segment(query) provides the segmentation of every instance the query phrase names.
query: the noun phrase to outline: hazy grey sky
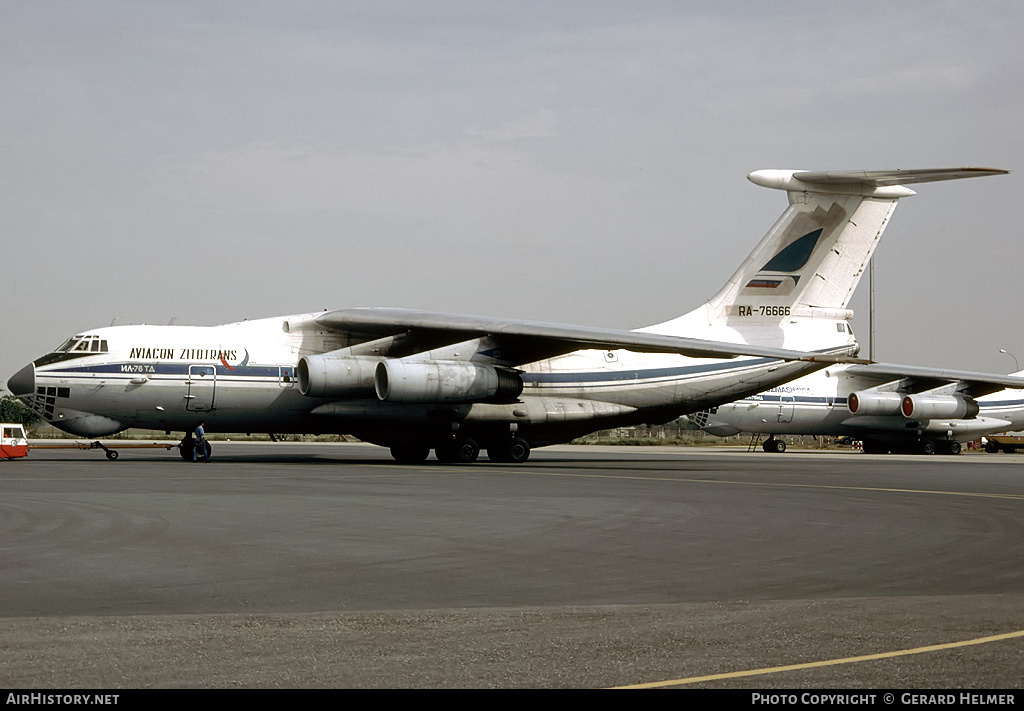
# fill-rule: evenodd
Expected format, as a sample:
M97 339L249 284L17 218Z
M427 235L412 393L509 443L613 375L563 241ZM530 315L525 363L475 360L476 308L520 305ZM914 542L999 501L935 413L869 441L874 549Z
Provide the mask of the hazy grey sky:
M863 169L989 166L1017 171L1004 177L925 185L899 206L876 254L878 358L886 361L1004 372L1014 367L1002 347L1022 358L1019 206L1024 202L1024 4L1017 2L338 2L0 2L0 245L3 257L0 381L76 332L111 322L210 324L329 308L383 305L636 329L688 311L716 292L784 209L785 193L753 186L744 176L757 168ZM867 344L866 279L855 298L857 333Z

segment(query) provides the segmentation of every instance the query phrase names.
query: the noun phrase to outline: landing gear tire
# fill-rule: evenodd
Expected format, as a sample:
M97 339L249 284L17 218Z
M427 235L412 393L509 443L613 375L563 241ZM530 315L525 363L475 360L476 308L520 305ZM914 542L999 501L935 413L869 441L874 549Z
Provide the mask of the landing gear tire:
M476 461L479 455L480 449L475 440L467 437L457 438L454 442L443 445L435 449L435 455L439 461L446 463L468 464Z
M488 446L486 451L489 461L494 462L505 462L509 461L506 453L503 447L497 446Z
M395 461L399 463L411 464L420 463L426 460L431 450L427 447L409 446L395 446L390 448L390 452Z
M986 442L985 449L986 453L994 454L999 452L999 447L996 443L992 442Z
M488 458L493 462L522 463L528 460L530 455L530 445L526 440L520 437L514 437L509 440L491 445L487 449Z
M774 453L785 453L787 446L784 440L771 437L762 444L762 448L765 452Z
M920 451L922 454L929 455L935 454L936 450L936 445L934 441L929 440L921 443L920 447Z
M528 460L531 452L529 443L524 439L515 436L512 440L509 450L510 461L514 463L522 463Z
M951 455L959 455L962 450L960 443L955 441L950 441L948 447L947 453Z
M112 461L117 460L120 454L115 450L108 450L106 453L106 458Z
M869 440L864 440L862 446L862 451L866 454L885 454L889 452L889 448L876 442Z
M194 457L195 452L195 441L191 439L181 441L178 446L179 454L182 460L190 462L197 461L199 456ZM212 447L209 441L204 442L205 448L205 460L209 460L211 456Z

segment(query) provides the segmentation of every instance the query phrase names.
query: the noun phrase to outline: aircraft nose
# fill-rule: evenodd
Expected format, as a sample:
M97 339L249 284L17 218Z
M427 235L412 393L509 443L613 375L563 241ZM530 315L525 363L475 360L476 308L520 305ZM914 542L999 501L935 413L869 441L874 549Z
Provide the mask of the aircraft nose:
M35 389L35 383L34 364L30 363L19 371L7 381L7 388L15 395L30 395L34 393Z

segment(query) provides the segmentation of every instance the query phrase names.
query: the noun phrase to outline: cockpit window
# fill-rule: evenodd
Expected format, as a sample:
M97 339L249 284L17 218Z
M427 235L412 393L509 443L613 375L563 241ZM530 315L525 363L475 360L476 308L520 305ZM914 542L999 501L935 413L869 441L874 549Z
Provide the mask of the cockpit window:
M79 335L70 339L52 352L55 353L103 353L107 352L107 344L105 339L101 339L96 335Z
M39 366L95 354L108 353L107 339L102 339L97 335L76 335L50 353L34 362Z

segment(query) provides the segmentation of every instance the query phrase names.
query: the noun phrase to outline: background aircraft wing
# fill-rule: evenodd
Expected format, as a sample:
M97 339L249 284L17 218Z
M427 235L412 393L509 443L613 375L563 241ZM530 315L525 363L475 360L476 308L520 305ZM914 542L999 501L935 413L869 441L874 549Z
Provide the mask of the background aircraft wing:
M974 398L1007 389L1024 389L1024 377L1012 375L989 374L974 372L880 363L856 364L847 367L847 372L861 378L881 384L902 379L901 390L910 393L924 392L951 383L963 383Z
M387 336L402 337L402 352L410 354L478 338L490 338L501 352L492 357L509 365L518 365L582 349L617 349L653 353L676 353L695 358L734 358L738 356L763 357L788 361L803 360L826 363L845 362L865 362L842 354L802 352L776 348L602 328L387 308L356 308L326 312L315 319L324 328L348 334L356 340L370 340ZM388 355L401 355L391 350Z

